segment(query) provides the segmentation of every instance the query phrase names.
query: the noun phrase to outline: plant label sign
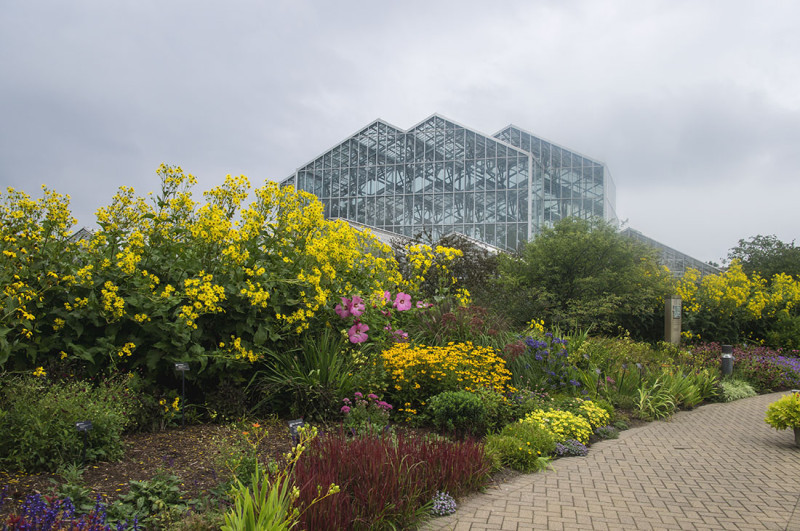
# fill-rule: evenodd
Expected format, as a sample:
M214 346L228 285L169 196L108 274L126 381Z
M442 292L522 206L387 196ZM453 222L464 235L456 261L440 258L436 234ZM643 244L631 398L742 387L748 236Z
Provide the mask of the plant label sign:
M304 422L302 418L301 419L289 420L288 424L292 439L295 444L299 441L299 437L298 428L304 426Z
M92 422L90 421L80 421L75 423L75 425L76 429L80 432L86 432L92 429Z
M175 363L175 370L180 372L184 372L189 371L189 367L188 363Z

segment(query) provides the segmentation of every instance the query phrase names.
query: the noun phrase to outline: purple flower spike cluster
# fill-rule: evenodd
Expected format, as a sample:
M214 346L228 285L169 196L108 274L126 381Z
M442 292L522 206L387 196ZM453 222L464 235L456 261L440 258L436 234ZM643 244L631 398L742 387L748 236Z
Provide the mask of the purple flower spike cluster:
M106 523L106 509L99 496L95 506L90 513L79 517L75 515L75 508L69 498L61 499L34 494L27 497L21 508L20 514L9 516L3 529L13 530L18 529L40 530L44 531L62 529L78 529L88 531L120 531L129 529L127 522L120 522L115 526ZM139 530L138 519L134 519L131 530ZM0 508L5 498L6 488L0 495Z

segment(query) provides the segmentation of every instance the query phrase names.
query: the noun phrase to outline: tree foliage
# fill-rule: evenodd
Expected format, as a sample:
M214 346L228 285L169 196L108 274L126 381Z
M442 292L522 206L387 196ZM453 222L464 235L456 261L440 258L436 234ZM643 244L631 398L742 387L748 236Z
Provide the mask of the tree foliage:
M666 269L657 264L654 251L644 244L619 234L614 227L606 223L567 218L546 229L534 240L525 245L518 256L500 256L499 277L495 284L500 309L518 321L543 318L551 324L566 329L592 329L597 332L616 333L621 327L640 337L650 337L660 335L664 297L671 291L671 277Z
M749 275L757 274L763 278L770 279L776 274L783 273L790 275L796 278L800 277L800 247L795 246L794 241L787 243L780 240L774 235L763 236L757 235L746 240L740 239L737 246L729 250L728 259L731 263L735 260L741 262L744 272Z

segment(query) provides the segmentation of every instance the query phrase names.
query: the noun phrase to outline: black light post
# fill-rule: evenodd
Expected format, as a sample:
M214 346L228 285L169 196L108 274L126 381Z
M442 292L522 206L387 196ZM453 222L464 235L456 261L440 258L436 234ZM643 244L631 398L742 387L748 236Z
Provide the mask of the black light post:
M181 407L182 419L182 428L185 428L185 374L189 369L189 365L186 363L175 363L175 370L181 373L182 381Z
M88 421L80 421L75 423L75 427L79 433L83 432L83 445L81 462L82 464L82 468L85 468L86 451L88 442L88 431L92 429L92 422L87 420Z

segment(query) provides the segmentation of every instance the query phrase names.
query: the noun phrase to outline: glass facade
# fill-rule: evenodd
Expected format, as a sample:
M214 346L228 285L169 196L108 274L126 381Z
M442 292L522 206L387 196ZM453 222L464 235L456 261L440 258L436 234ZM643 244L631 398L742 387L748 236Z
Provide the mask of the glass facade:
M403 130L378 120L302 167L282 183L316 194L324 205L326 217L344 219L401 235L412 236L424 230L438 238L453 231L502 249L514 250L542 228L566 216L600 217L616 223L614 186L605 165L545 141L510 125L495 136L486 136L435 114L409 130Z
M722 273L721 269L699 260L646 236L640 232L631 228L625 228L621 234L644 243L655 249L658 253L660 263L668 268L674 277L682 277L689 268L697 269L702 276Z

